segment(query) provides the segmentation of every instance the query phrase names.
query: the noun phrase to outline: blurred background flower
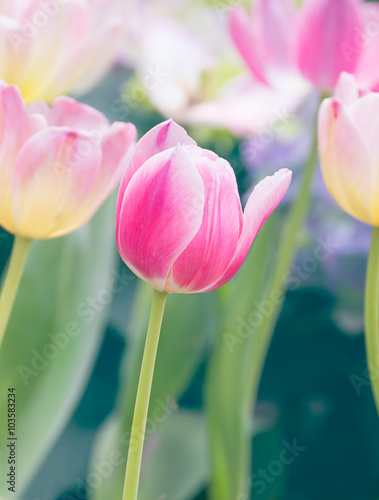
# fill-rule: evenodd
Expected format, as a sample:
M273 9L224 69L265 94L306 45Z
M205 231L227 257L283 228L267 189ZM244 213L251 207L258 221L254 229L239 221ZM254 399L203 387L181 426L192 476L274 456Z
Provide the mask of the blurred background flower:
M20 88L24 99L29 103L40 98L48 102L58 96L69 93L83 93L91 89L105 74L115 60L118 52L123 24L121 3L117 0L105 4L102 0L17 0L10 2L0 1L1 62L0 67L0 78Z

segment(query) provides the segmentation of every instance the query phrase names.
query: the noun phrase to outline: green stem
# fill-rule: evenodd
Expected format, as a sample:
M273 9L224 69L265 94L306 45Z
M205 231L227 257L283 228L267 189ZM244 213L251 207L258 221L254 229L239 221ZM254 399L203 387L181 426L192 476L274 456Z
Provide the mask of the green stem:
M373 227L371 244L367 269L365 296L365 334L366 352L372 389L376 406L379 414L379 378L378 374L379 366L379 227Z
M139 482L144 440L152 384L155 364L164 309L167 297L167 293L161 292L154 290L152 306L141 369L134 412L128 455L123 495L123 500L137 500Z
M0 348L10 316L19 285L20 281L32 240L24 238L20 236L15 236L13 247L7 272L0 295Z

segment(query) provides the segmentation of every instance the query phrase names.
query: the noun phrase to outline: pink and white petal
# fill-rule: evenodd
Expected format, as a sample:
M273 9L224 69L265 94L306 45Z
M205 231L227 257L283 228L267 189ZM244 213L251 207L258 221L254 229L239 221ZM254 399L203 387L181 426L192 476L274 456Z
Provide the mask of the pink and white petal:
M339 78L335 89L334 96L340 100L345 106L348 106L360 97L362 93L361 89L360 89L354 76L351 74L344 72L342 72Z
M1 78L5 80L8 84L15 84L19 85L25 72L32 50L30 39L26 38L22 30L22 24L18 20L0 16L0 72Z
M7 170L7 165L12 169L18 152L26 140L34 134L42 129L46 126L46 122L42 116L34 115L30 115L17 87L4 85L2 81L0 92L0 163L1 165L0 176L11 172Z
M69 232L67 225L72 230L72 217L75 217L77 228L85 222L78 215L90 196L101 167L102 152L100 146L94 143L91 135L83 132L77 132L71 129L55 128L51 127L36 134L25 143L19 153L14 171L12 186L12 216L18 234L32 238L49 238Z
M243 227L236 251L227 270L220 280L206 291L215 289L227 283L237 272L245 259L254 240L261 227L278 205L284 196L289 187L292 176L292 172L286 169L281 169L272 176L267 177L256 186L246 205L243 217Z
M136 146L131 160L126 169L121 185L118 197L116 211L116 217L118 217L123 199L124 193L127 186L133 176L140 167L150 158L158 153L170 148L177 146L178 144L185 145L196 145L196 142L190 138L184 128L175 123L172 119L170 119L154 127L143 136L138 142Z
M264 49L261 45L255 31L252 21L247 14L243 7L236 7L231 13L229 19L229 30L233 41L248 67L257 80L264 84L269 85L269 82L267 78L264 57Z
M70 74L68 73L62 74L62 67L68 68L66 61L72 60L76 55L80 47L89 35L91 12L90 4L85 0L69 0L71 1L60 6L57 14L49 19L42 28L34 27L35 31L25 47L21 48L20 52L28 51L26 63L22 74L16 82L21 89L24 99L29 103L42 97L48 102L60 95L67 93L72 89L63 86ZM41 14L41 8L37 6L37 13ZM55 80L59 73L59 81ZM44 78L40 79L43 73ZM25 18L25 22L30 18Z
M65 94L70 90L76 94L82 94L89 91L107 72L115 62L119 52L123 31L123 23L120 17L115 17L108 20L98 29L93 31L86 41L78 48L77 53L72 55L65 66L62 66L60 74L56 79L64 78ZM66 75L70 75L68 79Z
M362 32L364 47L361 55L356 73L355 72L359 84L372 90L379 91L379 66L378 62L379 46L379 36L378 32L379 20L379 4L372 2L359 2L364 20L364 29ZM351 50L357 50L354 45Z
M219 158L211 159L204 157L196 161L196 166L204 184L205 194L205 201L202 225L195 237L174 263L172 269L172 273L167 287L171 292L189 293L200 292L206 289L219 280L226 270L236 250L243 224L242 211L234 172L226 161Z
M118 187L123 174L133 152L137 135L137 131L134 125L130 123L114 122L105 134L101 145L102 149L102 168L96 184L100 192L104 191L104 199Z
M0 198L0 224L8 227L11 223L11 185L14 168L17 156L24 143L34 134L46 127L46 123L42 116L34 115L29 115L26 107L17 88L13 86L7 86L4 82L0 82L0 184L2 187L2 194Z
M140 277L149 282L158 290L164 290L172 265L193 239L201 227L204 207L204 187L202 179L189 155L183 147L179 146L159 153L147 160L133 177L126 189L117 226L116 240L120 255L128 266Z
M352 103L347 109L352 121L359 132L361 137L363 137L368 153L369 159L369 163L371 170L371 210L374 220L375 225L379 225L379 143L378 139L379 135L379 93L368 93ZM362 165L357 165L358 168L364 171L365 167Z
M349 214L367 223L372 223L371 202L371 189L373 182L369 153L363 136L351 117L339 100L335 99L325 99L320 107L318 125L319 149L321 169L325 184L340 206Z
M66 222L67 226L71 227L76 225L78 220L83 221L88 221L96 212L119 184L127 163L132 153L137 133L134 125L129 123L115 122L105 134L101 143L102 153L101 167L92 188L91 192L83 202L78 212L73 214ZM98 139L95 135L94 140L97 145Z
M314 85L323 90L333 89L342 71L353 73L357 67L361 52L356 43L356 32L362 28L362 16L356 0L307 0L300 13L298 47L298 61L299 67L304 77L310 80Z
M254 8L254 23L262 41L261 43L265 49L265 53L270 63L272 63L281 68L294 68L296 63L296 44L298 24L298 10L292 0L258 0Z
M48 123L51 126L64 127L71 127L76 129L80 129L88 131L96 131L99 135L109 128L109 123L105 115L93 108L85 104L79 102L74 99L67 97L57 97L51 104L50 110L47 117Z

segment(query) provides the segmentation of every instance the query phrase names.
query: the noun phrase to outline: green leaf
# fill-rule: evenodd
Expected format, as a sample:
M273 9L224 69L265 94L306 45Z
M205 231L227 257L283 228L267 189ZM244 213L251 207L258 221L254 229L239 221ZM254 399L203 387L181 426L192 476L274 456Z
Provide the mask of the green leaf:
M207 445L208 447L207 432L205 418L201 413L193 411L183 411L167 419L153 436L146 442L146 451L147 459L142 469L140 489L138 499L143 500L161 499L170 500L191 500L200 492L209 479L210 471Z
M218 334L208 373L206 388L206 400L211 440L211 450L213 466L211 488L211 498L219 500L229 500L242 493L241 484L249 474L250 464L246 457L250 455L248 435L251 431L251 409L245 408L247 375L255 343L259 340L249 325L249 315L257 309L256 302L260 299L272 258L273 243L277 229L275 217L271 216L259 233L247 258L235 280L231 285L235 293L226 295L225 310Z
M156 416L171 414L173 410L171 402L180 396L188 384L203 358L204 350L214 323L214 294L197 294L193 295L173 295L168 297L162 328L150 403L147 431L148 436L155 432L159 425L161 418ZM100 487L90 491L90 497L94 500L102 500L108 497L117 500L122 498L126 458L128 446L128 434L130 430L146 332L146 327L151 301L150 291L146 292L146 285L142 284L140 297L135 306L139 314L139 321L132 321L131 325L139 329L139 335L129 335L131 342L125 359L124 374L125 379L113 417L105 423L99 434L91 462L96 464L108 459L112 452L120 453L123 458L123 466L115 467L110 477L104 478ZM142 310L145 320L141 321ZM153 429L149 431L149 424Z
M110 275L114 265L115 252L113 216L114 210L114 201L110 199L90 223L74 234L54 240L33 242L32 246L0 355L0 468L1 472L8 471L6 442L7 434L7 387L16 387L17 413L16 433L17 439L17 495L21 495L45 459L73 413L87 384L101 342L110 301L112 297ZM2 499L15 497L2 481L0 485L0 495Z

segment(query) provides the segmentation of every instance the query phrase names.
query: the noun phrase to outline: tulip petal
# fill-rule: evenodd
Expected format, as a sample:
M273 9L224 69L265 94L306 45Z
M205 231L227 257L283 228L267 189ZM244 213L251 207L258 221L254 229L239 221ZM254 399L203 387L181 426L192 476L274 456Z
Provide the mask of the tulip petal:
M370 160L365 141L360 131L339 100L335 99L325 99L320 107L318 125L319 148L321 168L325 184L342 208L351 215L362 221L371 224L373 223L370 204L370 196L373 179L370 164Z
M329 90L333 88L337 82L339 76L342 71L353 73L357 66L361 53L356 42L356 34L362 25L362 16L356 0L307 0L300 13L299 26L298 53L298 64L303 75L319 88Z
M116 17L108 20L81 43L74 54L70 55L54 75L54 79L51 83L51 93L48 98L53 100L57 95L68 93L72 88L72 92L76 94L82 94L88 91L109 70L116 59L118 50L120 44L123 24L121 18Z
M188 153L183 147L179 146L157 154L145 162L132 178L125 191L116 236L119 252L126 264L140 277L148 281L158 290L164 290L171 266L195 236L201 225L204 207L204 188L202 179Z
M379 46L379 35L378 31L379 27L379 4L372 2L360 2L360 6L363 12L364 22L364 28L360 42L360 43L364 43L364 49L360 58L358 67L355 73L359 83L372 90L379 91L379 66L378 62Z
M335 89L334 96L338 98L346 107L360 97L360 90L356 81L353 75L343 72L340 76L337 84Z
M295 50L297 30L297 10L292 0L258 0L254 9L254 23L262 40L262 44L265 48L265 53L271 63L275 64L280 68L291 68L295 67Z
M8 86L0 81L0 184L2 187L2 194L0 198L0 224L6 227L10 227L12 218L11 213L11 186L14 168L17 156L24 143L35 133L46 127L46 123L42 116L34 115L29 115L26 107L17 88L12 86Z
M369 160L369 164L371 168L371 180L370 184L371 200L371 211L374 225L379 225L379 198L378 194L379 178L379 143L378 139L379 135L379 94L375 93L369 93L354 101L347 109L349 114L355 126L359 131L364 140L368 152ZM361 171L363 165L357 164ZM360 163L363 162L361 158Z
M206 291L210 291L223 285L231 279L239 269L246 257L255 237L264 223L281 201L287 190L290 184L292 176L292 172L286 169L282 169L271 176L267 177L256 186L246 205L243 217L243 227L236 251L227 270L220 280Z
M174 147L179 144L184 145L196 145L196 142L190 138L184 128L175 123L172 119L170 119L154 127L139 140L136 146L130 162L128 165L121 183L117 202L116 213L116 222L118 219L125 191L128 184L135 173L147 160L156 154L163 151Z
M12 189L12 212L14 227L12 231L25 237L40 238L50 238L65 234L84 224L89 218L87 210L83 213L96 182L101 166L102 153L100 145L95 143L92 136L87 133L75 131L71 129L55 128L51 127L36 134L27 141L20 151L15 168Z
M29 105L28 108L31 113L38 113L43 115L46 119L49 126L64 127L70 127L90 131L95 131L102 135L109 127L109 122L103 114L95 109L85 104L80 103L73 99L68 97L57 97L49 106L43 101L37 101Z
M68 79L73 77L73 73L68 71L68 63L77 56L83 43L89 36L91 13L91 8L86 0L71 0L57 7L55 15L49 17L36 2L26 17L21 19L22 27L16 34L22 36L26 40L25 44L18 43L18 50L13 53L16 66L13 71L13 62L10 68L9 82L18 84L25 100L31 102L37 99L42 95L47 102L62 94L68 93L71 88L67 86ZM34 24L33 19L37 16L41 19L42 25ZM30 33L29 39L25 37L24 32ZM40 79L42 73L45 77Z
M231 13L229 19L229 30L232 38L243 59L257 80L264 84L269 85L265 70L265 64L263 58L263 50L256 34L251 20L243 7L236 7Z
M99 189L104 189L104 187L110 184L111 188L110 192L113 191L119 182L121 177L125 170L126 165L129 161L134 149L135 142L137 137L137 131L135 126L130 123L116 122L111 125L109 129L104 135L102 142L102 167L101 176L99 179Z
M170 291L184 293L199 292L208 288L217 281L225 272L236 250L243 223L241 206L234 172L225 160L220 159L215 155L211 158L203 157L196 161L197 168L203 180L205 192L205 202L203 219L201 227L195 237L175 262L172 269L172 274L168 286Z

